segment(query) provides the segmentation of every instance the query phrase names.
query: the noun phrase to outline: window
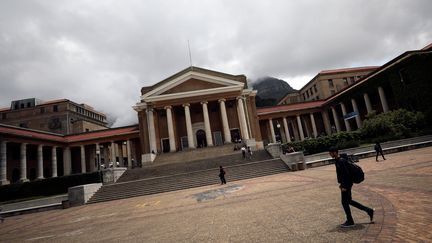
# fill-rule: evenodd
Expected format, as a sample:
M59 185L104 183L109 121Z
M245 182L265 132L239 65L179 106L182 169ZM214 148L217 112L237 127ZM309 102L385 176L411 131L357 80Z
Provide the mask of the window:
M309 98L309 91L307 89L306 94L307 98Z
M20 104L20 108L24 108L24 104Z
M84 130L87 132L89 132L89 129L87 128Z
M59 106L55 105L53 107L53 112L58 112L58 107Z
M21 123L20 122L19 127L26 128L28 127L26 123Z
M306 100L305 93L303 93L303 100Z
M355 81L355 78L354 77L350 77L350 81L352 85Z
M319 100L319 95L317 95L316 98L316 100Z
M45 107L41 107L40 110L41 115L42 114L45 113Z
M29 101L27 104L27 108L31 107L31 103Z
M316 83L315 85L314 83L313 87L316 93L318 92L317 89Z
M2 115L2 119L7 119L7 113L3 113Z
M328 80L329 87L334 87L333 80L331 79Z
M343 78L343 80L344 86L348 86L348 82L347 78Z
M313 95L313 92L312 87L308 90L310 90L311 95Z

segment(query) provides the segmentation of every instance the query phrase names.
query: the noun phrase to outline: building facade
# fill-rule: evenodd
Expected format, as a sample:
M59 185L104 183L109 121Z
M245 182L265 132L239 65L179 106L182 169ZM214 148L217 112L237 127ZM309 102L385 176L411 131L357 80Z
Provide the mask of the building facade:
M44 102L35 98L12 101L9 108L0 109L0 123L26 128L34 129L66 135L71 134L106 129L107 125L106 115L93 109L92 107L85 104L78 104L66 99L56 100Z
M252 147L262 148L261 139L256 112L255 101L256 91L247 88L246 76L242 75L232 75L194 67L190 67L152 86L142 88L141 100L134 108L138 113L143 155L143 161L152 161L156 154L192 149L197 149L210 146L217 146L242 140Z
M320 72L311 80L298 91L293 93L289 93L278 102L278 105L289 104L300 102L319 100L324 100L333 95L352 85L366 76L377 69L379 68L375 66L370 66L366 67L362 67L328 70L324 70Z
M432 44L420 50L406 52L397 57L363 77L339 92L324 100L312 101L261 108L257 110L262 138L265 143L300 141L342 131L352 131L361 128L364 120L369 113L381 113L396 109L402 108L413 111L420 111L424 112L428 121L432 121L432 113L430 93L432 92Z

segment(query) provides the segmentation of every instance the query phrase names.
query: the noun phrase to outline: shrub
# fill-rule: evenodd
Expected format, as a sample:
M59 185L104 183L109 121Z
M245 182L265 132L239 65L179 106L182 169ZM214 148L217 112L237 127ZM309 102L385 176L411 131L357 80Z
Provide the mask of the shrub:
M79 174L57 177L44 179L42 180L37 180L29 182L12 184L8 185L0 186L0 201L6 201L30 197L47 196L62 194L67 193L69 187L80 185L100 182L100 177L99 172L93 172L91 173Z
M363 123L361 130L361 136L363 140L368 141L377 141L382 142L390 140L410 137L421 130L425 125L425 118L422 112L412 112L402 109L393 111L379 114L380 115L370 114Z
M298 141L289 143L282 145L285 151L289 146L293 147L297 151L302 151L306 154L310 154L324 152L328 150L328 148L335 145L342 149L359 146L360 142L360 132L341 132L327 136L320 137L312 139L308 139L303 141Z

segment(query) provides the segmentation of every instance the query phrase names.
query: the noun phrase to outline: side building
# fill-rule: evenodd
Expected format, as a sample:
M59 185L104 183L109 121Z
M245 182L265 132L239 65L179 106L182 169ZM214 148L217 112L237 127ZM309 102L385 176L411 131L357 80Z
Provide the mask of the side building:
M17 100L11 102L11 107L0 109L0 123L21 127L45 131L65 135L99 130L107 128L107 124L106 115L93 109L91 106L84 104L79 104L66 99L54 100L45 102L35 98L31 98L27 99Z
M324 70L320 72L298 91L296 92L289 93L281 99L278 103L278 105L290 104L318 100L324 100L333 95L354 84L358 81L380 67L374 66L368 66L366 67L362 67L348 68L328 70Z

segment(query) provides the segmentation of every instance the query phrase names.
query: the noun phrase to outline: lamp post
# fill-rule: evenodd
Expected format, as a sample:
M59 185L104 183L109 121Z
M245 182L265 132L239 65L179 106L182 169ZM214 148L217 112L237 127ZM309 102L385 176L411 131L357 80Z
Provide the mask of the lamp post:
M96 150L96 155L98 170L99 175L100 179L101 184L102 182L102 175L101 170L100 155L100 150L98 150L100 149Z
M277 138L278 141L276 142L280 142L281 138L280 128L281 126L278 121L276 126L278 130L278 135L277 133L278 139Z

